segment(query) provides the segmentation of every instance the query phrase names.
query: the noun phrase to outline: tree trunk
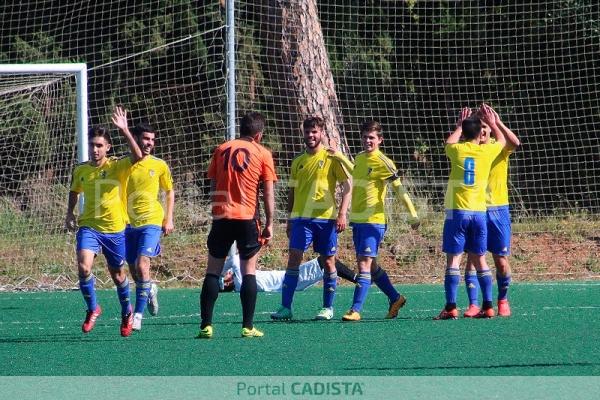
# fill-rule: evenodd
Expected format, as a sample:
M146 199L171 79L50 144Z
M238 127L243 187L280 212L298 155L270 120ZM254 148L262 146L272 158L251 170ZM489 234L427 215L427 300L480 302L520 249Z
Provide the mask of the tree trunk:
M267 76L274 91L274 105L282 107L282 117L285 124L286 137L290 132L293 138L298 134L303 119L309 116L318 116L324 119L326 126L325 144L348 154L348 146L343 134L343 120L336 93L317 10L316 0L269 0L267 10L263 9L261 29L265 32L267 55ZM283 143L287 152L294 141L287 137Z

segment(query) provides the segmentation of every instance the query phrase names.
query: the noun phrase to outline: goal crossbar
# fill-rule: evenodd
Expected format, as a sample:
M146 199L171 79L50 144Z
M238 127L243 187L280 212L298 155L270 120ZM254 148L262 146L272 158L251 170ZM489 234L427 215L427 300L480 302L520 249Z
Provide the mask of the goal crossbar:
M88 104L87 81L87 65L84 63L48 63L44 64L0 64L0 75L9 75L13 74L18 75L63 73L67 73L75 75L76 83L76 96L77 118L76 122L77 146L78 161L83 162L88 160L88 142L87 138L88 126Z

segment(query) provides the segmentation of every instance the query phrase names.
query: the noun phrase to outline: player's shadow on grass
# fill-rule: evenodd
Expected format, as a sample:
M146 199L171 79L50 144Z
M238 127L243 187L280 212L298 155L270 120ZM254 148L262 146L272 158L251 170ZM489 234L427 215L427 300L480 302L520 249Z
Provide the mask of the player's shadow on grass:
M390 372L397 371L425 371L448 370L471 370L513 368L537 368L558 367L562 368L569 367L586 367L599 366L600 363L580 362L575 362L571 363L543 363L521 364L484 365L455 366L419 367L421 366L409 367L376 367L344 368L345 371L386 371Z
M163 321L158 322L150 321L147 322L145 320L143 324L145 330L146 327L159 326L165 327L174 326L191 325L196 326L200 326L200 320L196 320L192 321L175 322ZM218 325L241 325L242 320L228 321L222 321L217 319L213 319L213 324Z
M300 319L296 319L281 321L270 320L258 321L256 322L279 325L292 324L324 324L322 325L331 324L342 324L351 326L356 325L357 326L361 324L392 324L396 321L409 320L414 320L414 318L401 318L399 317L395 319L369 318L364 318L359 321L344 321L340 318L335 318L331 320L317 320L313 318Z
M0 343L66 343L71 345L77 342L114 342L123 341L124 339L117 335L114 337L85 336L75 334L65 335L51 335L45 334L43 337L39 336L30 337L8 338L0 338Z
M71 345L90 343L127 343L127 341L148 342L158 342L165 341L169 342L176 341L187 341L191 339L195 339L195 335L184 332L183 336L171 337L157 337L153 334L146 337L139 336L139 334L135 334L130 337L126 338L121 337L116 331L114 334L88 335L80 334L50 335L26 337L10 338L0 338L0 344L7 343L5 344L44 343L64 343Z

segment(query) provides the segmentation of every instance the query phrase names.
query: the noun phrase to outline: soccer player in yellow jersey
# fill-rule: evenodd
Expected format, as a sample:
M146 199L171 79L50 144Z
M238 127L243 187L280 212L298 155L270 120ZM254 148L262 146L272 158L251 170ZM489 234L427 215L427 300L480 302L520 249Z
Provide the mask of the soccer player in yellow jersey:
M492 112L498 126L506 137L506 146L496 158L492 164L488 182L486 202L487 208L486 214L488 231L487 250L492 253L493 258L496 269L496 276L498 291L497 303L499 316L510 316L511 312L508 300L508 289L511 281L510 266L508 260L511 244L511 223L509 207L508 184L508 164L510 156L520 144L518 137L501 120L497 113L487 105L483 105L478 114L482 113L482 109L488 107ZM464 317L475 317L479 315L480 309L478 302L479 285L477 280L475 267L468 262L465 273L465 283L469 300L469 309L464 313ZM488 133L482 140L483 145L494 140Z
M75 166L72 176L65 223L68 230L77 231L77 261L80 288L88 309L81 331L88 333L94 328L96 320L102 312L102 308L96 303L95 280L92 270L93 262L97 254L102 252L106 258L109 272L117 288L117 292L121 307L122 318L120 332L122 336L130 336L132 328L133 318L129 297L129 281L123 268L125 255L125 237L124 233L127 217L122 201L122 192L131 164L129 157L119 159L106 156L112 145L110 136L106 128L98 126L89 130L89 161ZM141 152L131 135L123 132L130 146L134 160L141 158ZM77 220L74 213L80 194L83 194L83 207Z
M478 280L483 293L483 303L480 316L490 317L494 315L492 304L492 280L491 273L485 259L487 247L486 194L490 169L493 161L502 151L506 142L503 134L498 127L492 112L484 108L481 118L470 117L471 111L466 107L461 113L456 129L450 135L446 141L445 152L451 163L451 167L445 199L446 216L443 233L443 250L446 254L445 288L446 306L435 319L455 319L459 316L456 304L458 286L460 278L460 263L463 252L467 251L467 260L474 265L478 273ZM480 121L485 122L496 135L496 143L480 144L485 135ZM464 140L460 142L461 134Z
M382 127L378 121L367 121L361 125L361 139L364 151L356 156L352 177L353 184L350 219L353 232L353 239L356 252L359 274L354 292L353 303L349 311L341 319L345 321L359 321L361 311L373 278L378 287L387 295L390 302L387 319L395 318L407 299L396 291L386 273L376 265L375 261L380 243L386 231L385 202L388 183L391 183L396 194L403 202L411 216L410 222L414 229L419 226L417 213L411 200L401 183L397 169L393 162L378 149L383 140Z
M287 230L289 241L289 254L287 267L282 289L282 301L280 309L270 316L275 320L288 320L292 318L291 308L294 294L298 281L299 269L304 253L312 242L315 252L319 253L319 261L324 270L323 283L323 307L315 318L319 320L329 320L333 318L333 305L337 281L337 274L335 264L335 256L337 249L337 234L345 229L347 224L347 215L351 194L351 173L352 163L339 152L331 152L321 143L325 124L320 117L309 117L303 121L303 131L306 150L292 161L289 185L288 208L289 216ZM338 182L342 186L339 210L336 204L335 192Z
M133 320L133 330L141 330L143 312L147 304L150 315L158 315L157 286L150 281L150 259L160 254L160 241L161 233L168 235L174 230L173 216L175 196L170 169L165 161L152 155L154 149L156 132L151 126L145 123L139 123L132 130L133 137L141 150L143 157L132 166L126 184L126 206L129 222L125 231L126 247L126 260L136 284L136 299ZM117 107L113 114L113 123L123 132L129 132L127 117L127 113L122 107ZM159 194L162 190L165 194L165 210L159 200Z

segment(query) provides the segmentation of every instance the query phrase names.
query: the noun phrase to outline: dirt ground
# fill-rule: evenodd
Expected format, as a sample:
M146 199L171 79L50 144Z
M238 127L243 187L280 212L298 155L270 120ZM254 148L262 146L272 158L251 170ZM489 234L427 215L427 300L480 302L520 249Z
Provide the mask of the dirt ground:
M518 281L584 280L600 279L600 232L596 235L581 235L571 238L563 232L555 233L518 233L513 235L512 250L510 258L513 280ZM428 236L413 232L388 235L381 247L378 261L387 271L394 283L443 283L445 264L445 256L441 249L441 239L436 236ZM186 281L197 281L198 277L198 270L179 270L168 266L176 264L175 259L170 262L165 259L165 263L156 266L157 279L166 281L170 284L186 284ZM287 261L287 250L279 246L272 246L262 250L259 260L259 267L266 270L283 269ZM344 235L339 243L338 258L351 268L355 268L355 255L350 235ZM203 266L206 262L206 250L196 248L193 264ZM188 250L182 250L177 258L184 257ZM488 255L488 263L493 269L493 259ZM305 260L316 255L310 253L305 256Z
M513 235L512 253L509 259L512 271L513 281L593 280L600 279L600 233L591 228L582 232L568 234L564 231L536 233L517 233ZM400 233L388 232L381 246L378 261L386 270L394 283L402 284L415 283L443 283L446 256L441 251L441 240L436 231L424 232L405 231ZM207 254L204 240L198 236L186 243L175 245L166 242L161 255L152 261L152 277L164 287L200 287L204 276ZM48 290L77 288L77 278L73 261L73 269L65 266L56 272L49 273L43 269L38 273L31 271L25 276L10 276L4 273L0 277L0 290ZM287 261L286 242L279 242L262 250L259 260L259 267L266 270L284 269ZM355 256L350 234L346 233L341 236L337 257L351 268L355 269ZM103 259L99 257L94 268L98 286L108 288L113 286L106 272ZM493 270L493 259L488 254L488 263ZM61 252L56 258L71 258ZM305 259L311 258L315 254L306 254Z
M575 280L600 279L600 236L576 240L549 233L529 234L514 234L512 244L512 253L509 259L511 265L513 280L520 281ZM407 234L386 242L382 247L378 260L396 283L438 283L443 281L445 257L441 250L441 241L437 240L429 240L425 237L412 234ZM340 259L345 260L354 260L352 245L340 249ZM493 269L493 259L488 255L488 263ZM352 261L348 263L349 267L353 265Z

